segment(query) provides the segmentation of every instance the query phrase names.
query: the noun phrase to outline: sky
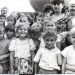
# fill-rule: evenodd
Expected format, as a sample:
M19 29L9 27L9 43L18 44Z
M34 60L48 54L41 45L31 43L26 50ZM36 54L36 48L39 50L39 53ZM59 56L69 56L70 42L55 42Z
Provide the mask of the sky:
M1 8L6 6L10 12L16 11L25 12L34 12L35 11L30 4L29 0L0 0L0 10ZM75 3L75 0L64 0L68 2L70 1L70 3L74 3L73 2Z
M9 10L10 12L15 11L28 12L34 12L34 10L30 4L29 0L0 0L0 10L1 8L6 6Z

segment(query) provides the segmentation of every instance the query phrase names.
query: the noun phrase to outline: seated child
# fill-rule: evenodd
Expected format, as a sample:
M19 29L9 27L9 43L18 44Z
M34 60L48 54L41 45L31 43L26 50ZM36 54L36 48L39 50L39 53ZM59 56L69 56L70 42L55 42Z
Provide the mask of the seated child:
M4 27L0 26L0 74L3 74L1 73L6 74L7 74L9 70L9 51L8 46L9 48L9 42L11 42L7 39L4 39L4 35L5 31L4 32ZM1 69L1 67L2 67L2 68Z
M59 71L60 69L59 65L61 65L61 58L60 51L57 47L56 48L54 44L55 44L57 37L58 36L54 33L52 32L48 32L44 34L43 37L44 40L46 45L44 46L46 47L40 47L36 55L35 56L33 61L35 62L35 73L38 73L36 72L37 70L37 65L39 62L39 74L57 74L58 73L58 69Z
M73 44L69 46L64 49L61 53L62 54L64 58L63 57L62 69L62 73L69 74L75 74L75 60L74 62L75 56L75 27L71 29L69 33L70 33L70 40L72 43Z

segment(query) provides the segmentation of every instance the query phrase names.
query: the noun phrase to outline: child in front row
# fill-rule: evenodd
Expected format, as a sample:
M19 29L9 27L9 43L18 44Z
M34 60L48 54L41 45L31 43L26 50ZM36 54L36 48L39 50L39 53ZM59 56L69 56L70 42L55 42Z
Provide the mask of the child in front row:
M58 73L58 69L59 71L60 69L59 65L61 65L61 59L60 50L55 46L56 38L57 40L57 35L53 32L46 32L43 36L43 38L45 42L46 46L45 44L45 47L40 47L38 51L35 56L33 61L35 62L35 73L37 73L36 68L37 70L37 65L39 62L39 74L57 74Z
M0 74L8 74L9 68L9 48L8 50L9 46L10 41L8 39L4 39L5 30L3 26L0 26Z
M63 56L63 60L62 69L62 73L69 74L75 74L75 59L74 61L75 57L75 27L71 29L69 33L70 33L70 40L72 43L73 44L69 46L64 49L61 53Z
M32 39L29 38L28 33L29 26L28 23L20 23L17 28L17 30L18 38L12 40L10 44L9 51L10 49L10 65L11 73L14 73L15 70L15 73L24 74L29 74L30 73L31 75L32 71L32 67L31 64L32 66L31 59L31 55L33 59L33 54L32 53L34 52L35 48L35 46ZM15 60L15 68L13 67L14 63L14 58Z

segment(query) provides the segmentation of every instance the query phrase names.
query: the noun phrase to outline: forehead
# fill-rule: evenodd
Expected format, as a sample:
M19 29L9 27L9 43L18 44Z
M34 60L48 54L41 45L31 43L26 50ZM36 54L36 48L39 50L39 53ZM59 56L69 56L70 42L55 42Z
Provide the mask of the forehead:
M23 25L18 28L20 29L27 29L29 28L25 25Z
M55 40L54 36L45 36L45 38L43 39L47 40L47 39L51 40L51 39Z
M46 22L46 25L54 25L54 26L56 25L52 22Z

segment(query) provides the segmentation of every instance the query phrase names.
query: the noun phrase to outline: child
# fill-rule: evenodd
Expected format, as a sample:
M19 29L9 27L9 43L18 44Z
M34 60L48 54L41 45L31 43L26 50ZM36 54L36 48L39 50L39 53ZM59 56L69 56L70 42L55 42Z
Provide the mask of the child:
M15 37L15 26L13 25L7 25L5 28L6 35L7 39L11 40L12 39Z
M7 25L15 25L16 21L16 19L12 16L11 15L7 17Z
M44 13L45 17L50 19L51 21L51 17L54 12L52 4L45 4L43 8Z
M60 65L61 64L60 50L57 47L56 48L54 44L55 44L57 38L57 35L54 33L53 32L48 32L44 34L43 39L44 39L46 46L44 47L40 47L36 55L35 55L34 62L37 64L35 65L35 69L37 69L36 65L39 63L39 68L41 68L39 69L39 74L57 74L59 69L60 70L60 67L58 65ZM36 71L36 70L35 71ZM36 72L35 73L36 73Z
M64 49L61 53L62 54L64 58L63 59L62 69L62 73L69 74L75 74L75 60L74 62L75 56L75 27L71 29L69 33L70 33L70 40L72 43L73 44L69 46Z
M42 25L43 27L44 19L44 15L41 13L40 12L36 18L36 21L37 23Z
M2 15L6 17L7 17L8 9L7 7L3 7L2 9L1 7L1 15Z
M9 51L8 46L9 48L9 42L11 42L7 39L4 39L4 31L5 33L4 28L3 26L0 26L0 73L7 74L9 69ZM2 67L2 68L1 69L1 67Z
M16 73L23 74L27 73L25 74L32 73L31 66L31 55L33 60L33 55L35 48L35 44L34 46L33 40L28 37L28 31L29 27L28 23L20 23L17 28L17 30L18 38L15 39L11 41L9 49L10 51L10 63L11 73L14 73L15 70L15 74ZM15 69L13 67L14 63L14 59L12 58L15 58ZM30 69L29 67L30 65Z

